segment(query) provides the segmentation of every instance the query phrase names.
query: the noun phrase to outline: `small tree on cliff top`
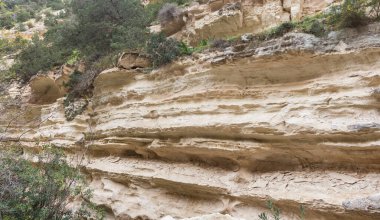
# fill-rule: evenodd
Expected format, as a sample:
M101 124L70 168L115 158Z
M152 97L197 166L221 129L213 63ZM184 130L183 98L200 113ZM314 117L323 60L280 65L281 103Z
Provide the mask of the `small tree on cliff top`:
M145 42L147 35L146 28L148 24L148 18L145 14L144 8L139 0L120 0L116 1L112 0L77 0L71 2L71 8L77 20L77 30L78 34L76 40L78 47L90 53L95 52L99 53L104 52L108 52L112 49L121 49L130 48L130 49L142 47Z

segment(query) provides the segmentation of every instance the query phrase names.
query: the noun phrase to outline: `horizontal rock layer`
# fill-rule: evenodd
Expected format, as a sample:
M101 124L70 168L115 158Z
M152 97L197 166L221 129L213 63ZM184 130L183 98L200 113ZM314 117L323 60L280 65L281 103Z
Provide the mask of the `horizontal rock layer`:
M228 213L237 218L252 219L264 210L266 199L271 198L282 208L285 218L294 219L301 203L307 208L306 216L311 219L379 219L379 210L367 198L375 198L379 190L378 173L380 165L379 130L379 103L373 92L380 86L379 66L379 41L374 38L373 28L363 31L371 35L370 40L361 33L352 33L348 36L325 40L302 34L291 34L274 41L236 53L225 51L221 54L211 54L205 59L187 60L148 75L132 71L113 69L102 73L96 80L93 100L92 135L87 144L92 159L87 167L91 173L96 173L93 183L98 190L94 200L101 204L108 204L117 217L127 213L132 216L146 215L155 220L166 215L183 218L215 212Z
M19 140L26 145L32 145L37 139L42 143L48 142L67 148L68 154L75 156L84 151L86 155L82 168L89 175L90 186L94 191L93 201L107 209L109 219L145 218L149 219L172 218L179 219L205 215L204 219L256 219L259 213L266 211L266 200L272 199L282 210L283 219L296 219L300 212L301 205L306 209L306 219L380 219L380 210L378 205L380 186L380 116L379 112L380 62L380 27L376 24L360 30L350 30L340 33L333 33L322 39L307 34L291 33L279 39L261 43L257 46L243 45L244 49L228 48L223 51L198 54L196 58L186 58L148 74L139 70L111 69L100 74L95 81L94 93L86 112L71 122L65 121L62 99L52 104L41 105L28 104L18 118L19 108L15 104L6 114L1 116L2 125L6 131L2 140ZM16 118L9 126L5 119ZM214 213L228 214L233 217L219 215Z

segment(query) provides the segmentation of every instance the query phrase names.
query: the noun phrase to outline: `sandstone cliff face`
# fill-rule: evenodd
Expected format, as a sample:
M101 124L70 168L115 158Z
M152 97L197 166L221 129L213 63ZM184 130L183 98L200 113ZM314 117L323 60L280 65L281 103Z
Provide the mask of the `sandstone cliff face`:
M6 114L0 116L4 133L0 138L4 141L20 140L23 145L34 148L36 140L40 143L52 143L67 149L67 154L80 161L84 171L88 173L90 186L94 191L93 202L106 208L110 219L256 219L259 213L266 211L266 200L271 199L282 209L282 219L297 219L300 214L299 207L304 205L307 219L380 219L380 116L379 112L380 64L380 24L375 24L361 29L330 33L328 37L321 39L308 34L290 33L281 38L254 45L249 44L183 59L149 74L143 73L136 69L115 68L102 72L95 81L94 95L86 112L69 123L64 119L63 99L52 100L52 94L45 96L32 91L42 91L44 87L30 85L31 89L15 87L1 99L20 103L8 103ZM30 101L30 94L40 97L39 102Z
M95 81L94 94L86 111L70 123L65 119L63 101L66 92L63 85L73 70L65 66L59 75L37 76L25 87L15 85L0 96L0 113L0 142L19 142L25 146L25 152L32 151L37 143L51 143L64 148L73 163L79 163L89 177L90 188L94 190L93 202L107 209L107 219L191 219L195 220L236 219L257 219L258 214L267 210L266 201L270 199L282 209L282 219L299 219L301 205L306 208L305 219L380 219L380 113L380 24L375 24L361 29L330 33L328 37L320 38L300 33L290 33L281 38L254 45L249 43L228 48L222 51L199 54L191 58L185 58L147 75L139 68L149 66L147 60L137 54L127 54L121 58L119 67L102 72ZM174 36L194 43L202 39L224 37L249 32L257 32L285 21L294 20L324 9L330 1L301 0L231 1L216 1L187 7L187 20Z
M246 33L258 33L268 28L273 27L287 21L296 21L305 16L324 10L334 0L211 0L206 3L193 3L185 9L183 18L163 26L161 29L171 35L179 39L187 41L194 45L205 39L214 39L230 37Z
M115 69L104 72L96 79L93 101L94 115L91 119L93 136L88 146L93 156L86 167L93 175L92 186L96 188L94 200L101 204L107 204L119 218L126 212L133 217L145 215L154 220L166 215L180 218L219 212L230 214L236 218L253 219L261 212L267 198L271 198L279 204L289 219L294 219L300 204L306 205L308 219L379 219L379 213L379 123L379 103L374 94L379 85L379 26L371 26L359 33L330 34L330 39L320 39L310 35L293 33L255 47L248 46L241 52L226 51L177 63L148 75L131 71Z

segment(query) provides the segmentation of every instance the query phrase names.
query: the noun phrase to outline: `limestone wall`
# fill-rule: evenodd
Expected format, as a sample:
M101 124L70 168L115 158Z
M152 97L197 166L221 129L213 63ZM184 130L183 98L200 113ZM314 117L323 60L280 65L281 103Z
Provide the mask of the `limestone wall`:
M85 152L85 160L80 164L89 177L90 186L94 191L93 202L107 209L107 219L256 219L259 213L266 211L266 200L271 199L282 209L282 219L298 219L300 205L306 208L306 219L380 219L380 116L379 112L380 64L380 24L374 24L360 29L329 33L328 37L322 38L300 33L290 33L278 39L263 42L255 46L247 44L221 51L198 54L193 57L187 57L147 74L137 69L114 68L103 72L97 77L94 86L94 94L86 111L71 122L65 121L61 97L52 103L29 102L30 90L17 86L1 96L2 100L13 100L18 96L21 104L9 105L7 113L0 116L3 132L2 141L20 140L27 150L34 147L36 143L52 143L64 148L72 158L79 157Z

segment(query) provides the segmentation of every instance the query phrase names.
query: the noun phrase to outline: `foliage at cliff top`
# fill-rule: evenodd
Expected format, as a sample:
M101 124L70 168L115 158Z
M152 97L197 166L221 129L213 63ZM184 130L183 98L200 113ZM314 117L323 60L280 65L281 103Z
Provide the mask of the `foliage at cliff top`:
M64 2L61 0L0 0L0 29L2 28L9 29L17 25L17 23L24 22L32 18L36 18L39 11L45 8L50 8L54 10L59 10L64 8Z
M16 60L16 65L10 70L25 82L40 71L44 71L69 62L71 56L75 50L81 55L80 59L84 59L91 69L97 69L101 70L110 67L114 63L102 61L111 61L120 52L126 50L138 50L148 52L153 60L156 67L167 63L179 56L185 54L190 54L188 48L182 44L165 39L159 43L156 35L151 35L147 29L155 16L159 7L166 3L171 2L179 4L186 4L190 0L161 0L144 7L139 0L121 0L117 1L107 0L73 0L65 2L65 13L63 17L52 17L48 19L49 28L43 40L35 39L23 50L19 54ZM349 27L365 24L369 21L379 19L380 9L380 0L345 0L342 4L332 7L330 11L322 14L324 16L316 16L297 23L287 22L258 36L261 39L268 39L280 36L295 29L319 36L324 35L329 29ZM9 1L2 0L2 10L16 10L25 4L29 6L34 4L41 5L48 4L48 0L29 0ZM97 63L103 63L95 68L91 68ZM60 2L62 0L53 0ZM156 48L165 48L161 50Z
M89 69L97 69L100 71L108 67L107 64L99 66L95 64L105 60L112 60L112 57L125 50L146 50L147 42L154 40L147 28L150 24L151 20L149 16L148 7L144 7L139 0L121 0L117 1L107 0L74 0L66 3L65 14L63 18L50 17L49 21L48 30L45 34L43 39L39 39L36 35L30 44L17 55L16 63L11 70L21 79L26 82L34 75L41 71L45 71L65 63L69 63L71 56L75 50L81 55L80 59L85 60L88 65ZM156 51L155 57L159 52L159 57L169 57L172 61L179 53L173 53L169 56L166 56L166 51ZM173 40L165 40L160 44L171 44ZM173 43L177 46L171 48L178 49L180 43ZM168 62L162 62L159 64L164 64Z

